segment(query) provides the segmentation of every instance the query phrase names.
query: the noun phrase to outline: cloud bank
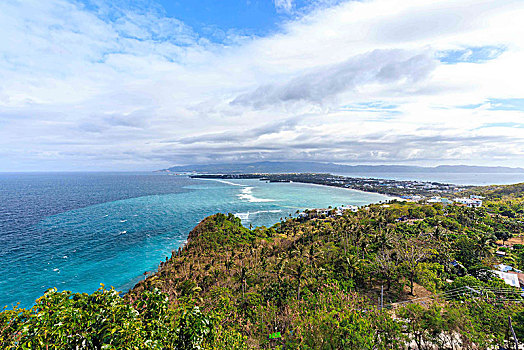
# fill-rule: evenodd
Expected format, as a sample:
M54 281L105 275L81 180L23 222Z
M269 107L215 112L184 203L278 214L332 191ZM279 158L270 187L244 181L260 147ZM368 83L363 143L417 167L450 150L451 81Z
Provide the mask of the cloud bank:
M510 0L462 1L394 0L347 1L320 7L282 23L278 31L265 37L231 35L220 43L201 36L190 27L156 7L125 7L99 1L93 9L72 0L24 1L8 0L0 3L0 171L113 169L118 170L152 169L197 162L272 160L318 160L350 163L481 164L524 166L524 75L524 31L520 22L524 15L524 2ZM274 1L281 11L293 11L292 1Z
M232 104L251 106L258 109L268 106L273 106L284 103L301 101L320 104L325 101L334 97L343 92L353 91L366 85L377 84L389 86L396 83L413 84L425 78L435 68L435 63L432 58L422 54L414 54L399 50L375 50L368 53L359 55L344 62L314 69L298 76L283 84L276 83L259 87L253 92L240 95L233 100Z

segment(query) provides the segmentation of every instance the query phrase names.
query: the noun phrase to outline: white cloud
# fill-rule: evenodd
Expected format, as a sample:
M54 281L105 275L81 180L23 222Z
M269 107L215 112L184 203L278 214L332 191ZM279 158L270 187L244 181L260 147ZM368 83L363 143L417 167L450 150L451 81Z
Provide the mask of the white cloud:
M474 163L524 166L524 132L515 126L482 127L491 123L524 123L524 111L487 108L490 99L524 98L524 69L524 31L520 22L524 15L523 1L486 1L372 0L364 2L349 1L333 7L318 9L284 25L281 32L267 37L231 38L228 45L209 42L177 19L167 18L158 10L104 9L96 13L65 0L0 2L0 171L42 169L156 169L174 164L226 160L281 159L311 159L347 162ZM440 64L438 57L446 49L467 52L480 47L502 47L505 51L481 63ZM479 104L477 109L461 106ZM286 6L292 9L292 2L282 2Z
M356 56L344 62L320 67L306 72L286 82L260 86L255 91L238 96L231 103L235 105L250 105L256 108L278 105L284 103L304 101L314 103L321 103L342 93L362 89L370 85L385 85L389 86L400 83L412 85L425 78L433 69L435 65L434 60L426 55L398 50L375 50L368 53Z
M293 0L274 0L275 8L276 6L277 11L291 12L293 8Z

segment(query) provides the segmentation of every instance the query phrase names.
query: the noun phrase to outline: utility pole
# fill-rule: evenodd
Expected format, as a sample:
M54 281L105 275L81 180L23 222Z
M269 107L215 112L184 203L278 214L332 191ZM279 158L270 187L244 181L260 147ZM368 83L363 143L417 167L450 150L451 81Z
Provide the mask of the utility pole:
M383 285L381 285L381 291L380 306L381 311L383 308Z
M508 316L510 330L511 330L515 344L515 350L518 350L519 346L518 345L518 341L516 335L512 326L511 316Z

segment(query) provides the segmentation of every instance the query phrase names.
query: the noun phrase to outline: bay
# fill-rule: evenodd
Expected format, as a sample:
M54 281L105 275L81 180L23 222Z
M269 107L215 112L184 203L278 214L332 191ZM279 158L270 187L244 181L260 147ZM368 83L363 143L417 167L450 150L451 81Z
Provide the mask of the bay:
M246 226L269 226L299 210L352 204L361 205L386 200L386 196L337 188L294 183L267 183L256 180L218 181L191 179L185 176L170 176L163 174L139 173L72 173L32 174L0 174L0 274L0 305L12 305L18 302L25 307L31 306L36 298L51 287L78 292L93 292L102 283L125 292L142 278L144 272L156 270L158 264L184 243L190 230L204 218L218 212L236 214Z

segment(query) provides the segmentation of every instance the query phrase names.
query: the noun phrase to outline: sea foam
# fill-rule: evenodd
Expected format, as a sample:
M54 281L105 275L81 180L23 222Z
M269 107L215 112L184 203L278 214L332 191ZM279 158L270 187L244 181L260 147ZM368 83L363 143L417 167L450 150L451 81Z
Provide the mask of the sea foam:
M274 199L270 199L258 198L253 195L252 192L253 187L244 187L241 192L241 193L236 196L241 200L245 200L252 203L272 202L276 201Z
M243 221L249 221L251 217L255 216L259 214L266 213L279 213L283 211L279 209L275 209L277 210L264 210L249 212L243 212L235 213L234 215L239 218Z

